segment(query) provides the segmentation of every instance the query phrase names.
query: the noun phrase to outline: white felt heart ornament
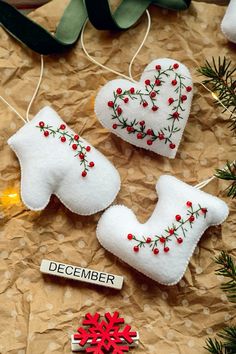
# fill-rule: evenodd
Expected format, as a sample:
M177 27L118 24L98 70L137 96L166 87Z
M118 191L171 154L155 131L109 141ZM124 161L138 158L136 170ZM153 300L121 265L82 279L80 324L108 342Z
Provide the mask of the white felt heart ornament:
M205 230L212 225L219 225L225 220L228 215L228 207L224 202L217 198L185 183L171 176L164 175L159 178L156 187L159 198L157 205L152 215L146 223L141 224L131 210L124 206L119 205L110 207L102 216L97 227L97 236L99 241L103 247L117 256L131 266L159 283L166 285L173 285L179 282L183 276L191 257L198 242Z
M223 33L230 42L236 43L236 2L235 0L231 0L228 6L225 14L223 19L221 23L221 29Z
M102 125L110 130L118 136L136 146L144 148L155 152L161 155L171 158L175 157L183 132L189 116L193 94L192 89L192 80L189 70L182 64L171 59L162 58L151 62L145 69L138 84L130 81L122 79L118 79L108 82L99 92L95 101L95 112Z
M41 210L45 208L49 201L52 194L55 194L62 202L65 206L73 212L83 215L89 215L102 210L112 203L120 188L120 178L118 172L110 162L97 150L81 137L72 131L51 107L45 107L29 122L24 125L21 129L8 140L8 143L17 156L19 160L21 168L21 194L22 200L27 207L32 210Z

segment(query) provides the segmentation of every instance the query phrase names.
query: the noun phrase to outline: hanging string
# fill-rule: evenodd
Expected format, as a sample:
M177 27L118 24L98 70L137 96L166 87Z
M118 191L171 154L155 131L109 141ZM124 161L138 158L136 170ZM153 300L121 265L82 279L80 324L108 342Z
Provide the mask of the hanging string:
M5 98L0 95L0 98L13 112L25 123L29 122L29 112L39 90L43 76L44 66L43 55L41 55L41 65L40 74L39 78L38 83L31 99L26 112L26 118L25 118L9 103Z
M85 54L90 61L104 69L115 74L124 78L132 81L136 83L137 82L132 76L132 66L135 59L144 45L145 42L149 34L151 26L151 19L150 14L148 10L146 10L147 17L148 21L147 29L145 33L145 35L139 47L130 62L128 72L129 72L129 76L128 76L110 68L102 64L95 59L90 55L85 47L84 40L84 34L85 30L88 20L85 22L81 32L81 36L80 40L81 42L81 46Z
M139 53L144 45L148 36L150 32L151 26L151 18L150 14L148 10L146 10L147 20L148 20L147 29L144 37L143 40L140 45L130 62L128 70L129 76L134 82L135 80L133 78L132 73L132 69L133 63Z
M38 83L35 90L30 102L27 109L26 114L26 119L28 123L29 121L29 113L32 105L36 97L42 81L44 69L44 64L43 55L40 55L41 63L40 74L39 78Z

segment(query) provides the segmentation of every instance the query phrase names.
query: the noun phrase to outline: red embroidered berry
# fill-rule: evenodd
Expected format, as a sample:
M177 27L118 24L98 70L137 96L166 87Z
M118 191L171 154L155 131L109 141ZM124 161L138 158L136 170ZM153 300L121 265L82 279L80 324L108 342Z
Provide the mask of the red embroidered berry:
M149 145L149 146L153 144L153 141L151 140L147 140L147 145Z
M158 136L159 140L163 140L164 138L164 134L163 133L159 133Z
M171 82L174 87L177 83L177 80L173 79L175 80L171 80L173 81Z
M72 149L75 150L77 149L77 145L76 144L72 144Z
M181 216L180 215L176 215L175 217L176 221L180 221L181 220Z
M156 70L161 70L161 65L156 65Z
M47 137L49 136L49 132L48 131L44 131L44 136Z
M150 93L150 97L154 98L155 96L156 98L156 93L157 92L153 91Z
M182 95L181 98L181 100L182 102L187 100L187 96L186 95Z
M122 89L120 88L119 87L116 91L119 96L122 92Z
M191 201L187 201L186 205L189 207L192 207L192 202Z
M62 143L66 142L66 139L63 135L61 138L61 142L64 142Z
M162 243L165 243L166 240L165 237L160 237L159 241Z
M148 106L148 104L145 100L143 103L143 106L144 108Z
M164 251L165 253L169 252L169 247L164 247Z
M153 110L154 112L158 110L159 107L158 107L154 105L152 108L152 112Z
M155 81L155 85L158 86L162 85L161 84L161 80L157 79Z
M81 173L82 177L86 177L87 173L88 172L84 171Z
M133 239L133 235L129 233L127 236L128 241L129 240L132 240Z
M79 139L79 135L75 134L77 135L74 135L74 140L78 141Z
M117 124L114 124L112 125L113 129L117 129Z
M65 130L66 127L65 124L61 124L60 127L61 130Z
M86 149L87 152L90 152L91 148L90 146L87 146Z
M42 120L41 122L40 120L39 125L42 129L43 128L45 124Z
M186 89L187 92L191 92L192 88L191 86L187 86Z
M138 123L142 126L146 125L145 124L145 121L143 120Z
M202 208L201 210L203 214L206 214L207 212L207 208Z
M128 132L133 132L134 130L135 129L131 126L127 126L127 128L126 128Z
M183 240L180 236L178 239L177 237L177 241L180 245L183 241Z
M84 159L84 155L85 154L81 153L80 152L79 157L82 161Z
M151 241L152 241L150 237L147 237L146 242L147 243L151 243Z
M153 130L152 129L148 129L147 131L147 135L148 135L152 136L153 134Z
M179 68L179 64L177 63L176 62L173 66L174 69L178 69Z
M150 85L150 80L148 78L146 81L145 79L145 84L148 85Z
M132 86L130 89L130 93L133 94L135 93L135 90Z
M189 221L192 222L196 219L195 218L192 214L189 218Z
M117 110L117 114L120 115L121 115L122 111L121 107L118 107Z
M139 247L138 246L134 246L133 248L134 252L138 252L139 251Z
M137 139L142 139L143 135L142 133L138 133L137 135Z
M174 102L174 99L170 97L168 100L168 103L171 104Z
M107 104L108 106L112 108L113 106L114 108L114 102L113 101L109 101Z
M159 252L159 249L158 248L154 248L153 252L156 256Z
M89 168L90 166L91 168L95 166L95 164L92 160L89 164Z
M172 116L177 119L179 117L179 113L177 111L173 113Z
M169 145L170 149L175 149L176 145L172 143Z
M129 99L128 97L125 97L123 101L125 102L123 103L128 103Z
M169 232L170 235L173 235L175 231L174 229L170 229Z

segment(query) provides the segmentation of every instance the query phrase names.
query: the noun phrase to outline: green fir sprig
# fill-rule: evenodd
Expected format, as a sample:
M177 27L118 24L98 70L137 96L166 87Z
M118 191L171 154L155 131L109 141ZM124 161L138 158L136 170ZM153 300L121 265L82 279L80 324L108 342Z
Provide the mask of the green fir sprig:
M203 80L203 84L213 91L217 98L215 102L222 105L224 107L224 113L227 108L230 112L230 126L232 130L236 131L236 120L235 116L236 112L236 67L232 63L232 62L224 57L223 59L219 57L217 63L214 57L211 63L206 61L205 65L199 68L198 72L207 78Z
M216 274L225 277L227 280L227 282L223 283L221 287L226 294L230 302L235 303L236 301L236 267L235 263L230 255L226 252L222 251L220 255L217 257L215 259L216 264L220 266L216 271ZM219 339L207 338L206 345L205 349L210 353L215 354L236 354L236 326L230 326L225 328L220 332L218 334Z
M236 196L236 163L235 161L231 163L227 162L226 167L223 169L217 169L216 172L215 176L218 178L231 181L233 182L228 186L227 191L228 196L235 198Z

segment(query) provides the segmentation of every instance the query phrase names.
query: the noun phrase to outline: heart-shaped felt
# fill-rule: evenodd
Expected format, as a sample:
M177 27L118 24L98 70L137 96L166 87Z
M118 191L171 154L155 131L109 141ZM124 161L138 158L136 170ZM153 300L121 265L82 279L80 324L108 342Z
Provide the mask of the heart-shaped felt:
M110 130L118 136L134 145L153 151L161 155L171 158L175 157L186 124L189 116L192 98L192 80L189 70L182 64L171 59L162 58L151 62L145 69L141 77L140 82L135 83L123 79L119 79L108 82L99 92L95 101L95 112L102 125Z
M102 246L134 268L156 281L162 284L169 285L173 285L180 281L188 265L190 259L199 240L207 228L212 225L218 225L222 223L228 215L228 207L224 202L217 198L185 183L171 176L164 175L159 178L156 187L159 199L155 209L153 213L146 223L142 224L138 221L135 215L131 210L124 206L120 205L113 206L106 210L99 221L97 228L97 237Z

